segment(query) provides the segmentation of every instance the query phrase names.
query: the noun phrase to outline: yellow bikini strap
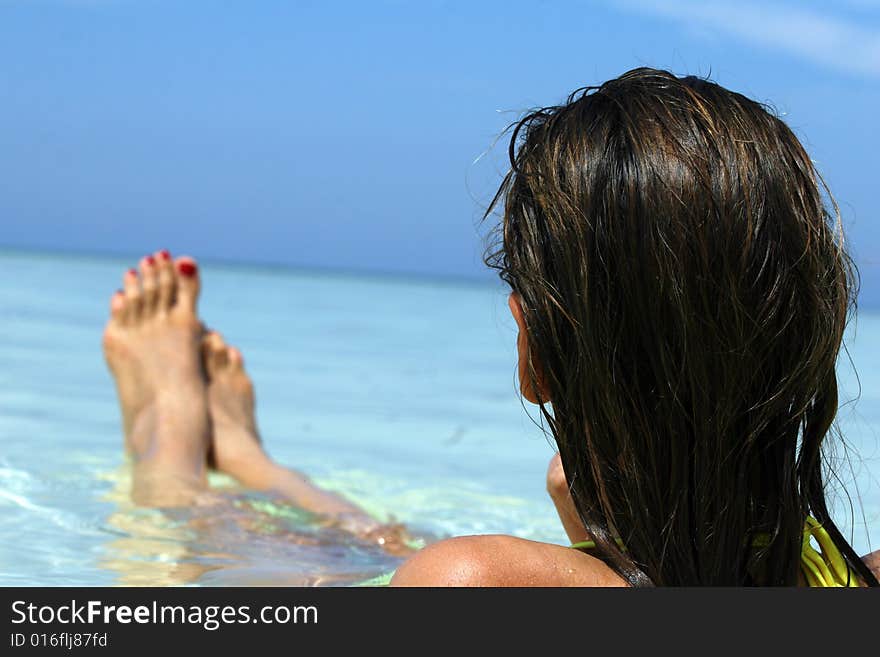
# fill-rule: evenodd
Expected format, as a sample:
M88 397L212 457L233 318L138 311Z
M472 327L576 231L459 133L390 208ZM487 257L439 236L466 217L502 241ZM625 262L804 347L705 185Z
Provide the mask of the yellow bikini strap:
M810 587L860 587L859 579L849 566L825 529L813 518L808 516L806 520L801 555L801 569ZM811 537L815 538L820 547L820 552L814 549L810 541Z
M801 557L801 569L810 587L860 587L857 575L852 571L840 552L820 523L813 518L808 516L804 527ZM577 549L595 549L595 542L590 540L572 544L571 547ZM815 538L820 548L819 552L811 545L811 537ZM621 539L616 539L617 544L625 550ZM762 541L756 538L755 544L760 545Z

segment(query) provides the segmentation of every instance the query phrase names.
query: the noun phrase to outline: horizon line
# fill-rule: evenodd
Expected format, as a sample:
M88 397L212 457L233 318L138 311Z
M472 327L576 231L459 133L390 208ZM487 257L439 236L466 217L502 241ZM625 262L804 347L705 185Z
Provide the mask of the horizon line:
M482 275L450 274L408 270L386 270L368 267L302 264L272 260L263 260L237 259L209 255L196 257L198 261L223 267L259 269L274 271L283 271L381 279L391 279L404 282L415 279L425 282L458 284L470 286L485 286L494 282L502 284L489 270ZM56 256L69 259L85 258L105 260L116 260L131 259L140 260L141 256L130 252L107 249L92 249L17 245L0 243L0 253L47 256Z

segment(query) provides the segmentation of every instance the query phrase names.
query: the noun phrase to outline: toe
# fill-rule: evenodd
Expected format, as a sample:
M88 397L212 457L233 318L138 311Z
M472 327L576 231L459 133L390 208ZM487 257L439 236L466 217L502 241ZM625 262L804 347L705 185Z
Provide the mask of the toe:
M189 257L181 257L176 260L175 264L176 268L178 293L177 305L195 312L200 287L200 283L198 273L198 267L194 259Z
M143 300L142 305L142 313L147 316L151 315L155 312L158 296L158 279L157 262L155 256L149 255L142 258L139 265L141 276L142 296Z
M125 305L126 309L125 316L126 321L130 323L136 321L140 318L142 301L141 285L136 269L129 269L125 274L123 278L123 285Z
M111 296L110 303L110 319L104 330L102 337L102 343L106 359L111 371L115 371L115 367L117 362L116 355L118 352L118 337L125 331L124 327L126 323L127 311L124 290L119 290Z
M222 336L219 332L212 330L208 330L203 337L203 345L212 352L223 350L226 346Z
M210 331L203 339L202 345L203 349L203 357L209 376L213 376L226 367L228 363L227 347L221 335L214 331Z
M125 299L125 294L123 290L118 290L112 295L110 303L111 320L118 323L122 323L125 315L126 306Z
M157 288L156 303L155 307L160 312L167 311L174 304L176 295L176 278L170 253L166 249L155 254L156 266Z
M238 348L234 347L229 347L227 351L227 355L229 363L234 369L239 370L243 369L244 365L244 361L243 356L241 352Z

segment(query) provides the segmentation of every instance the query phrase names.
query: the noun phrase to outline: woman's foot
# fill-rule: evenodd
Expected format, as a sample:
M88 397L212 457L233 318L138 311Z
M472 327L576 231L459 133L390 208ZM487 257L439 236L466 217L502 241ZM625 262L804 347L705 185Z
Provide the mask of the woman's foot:
M124 274L124 289L117 292L111 299L111 316L103 336L105 357L116 383L122 414L126 446L135 459L133 498L138 503L157 506L171 506L191 503L195 495L205 488L206 458L210 434L207 396L200 349L202 328L196 312L199 283L196 263L190 258L172 259L166 250L141 259L139 273L133 269Z
M213 431L211 462L219 470L237 479L244 486L278 495L302 508L324 516L329 524L352 533L367 541L377 543L392 555L407 555L413 551L407 543L409 537L402 525L391 525L380 523L354 504L338 495L314 485L305 475L277 464L264 452L256 425L254 387L245 370L242 354L237 348L226 345L219 333L211 331L204 336L202 343L203 356L208 378L208 394Z
M256 423L254 386L244 367L243 355L237 348L226 345L220 333L210 331L202 338L202 354L208 379L207 387L213 435L208 461L216 469L238 479L243 485L260 488L265 484L266 471L272 462L263 450Z

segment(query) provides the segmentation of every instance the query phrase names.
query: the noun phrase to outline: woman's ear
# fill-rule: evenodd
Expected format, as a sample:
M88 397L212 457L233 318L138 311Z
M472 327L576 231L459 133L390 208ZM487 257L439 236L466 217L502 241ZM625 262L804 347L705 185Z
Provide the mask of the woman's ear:
M518 359L518 376L522 395L529 401L536 404L550 401L543 372L543 367L535 353L531 350L528 331L525 321L521 298L518 293L513 292L509 295L508 302L509 307L518 327L517 345ZM534 389L532 378L529 374L528 364L530 359L535 372L535 382L538 387L539 396Z

